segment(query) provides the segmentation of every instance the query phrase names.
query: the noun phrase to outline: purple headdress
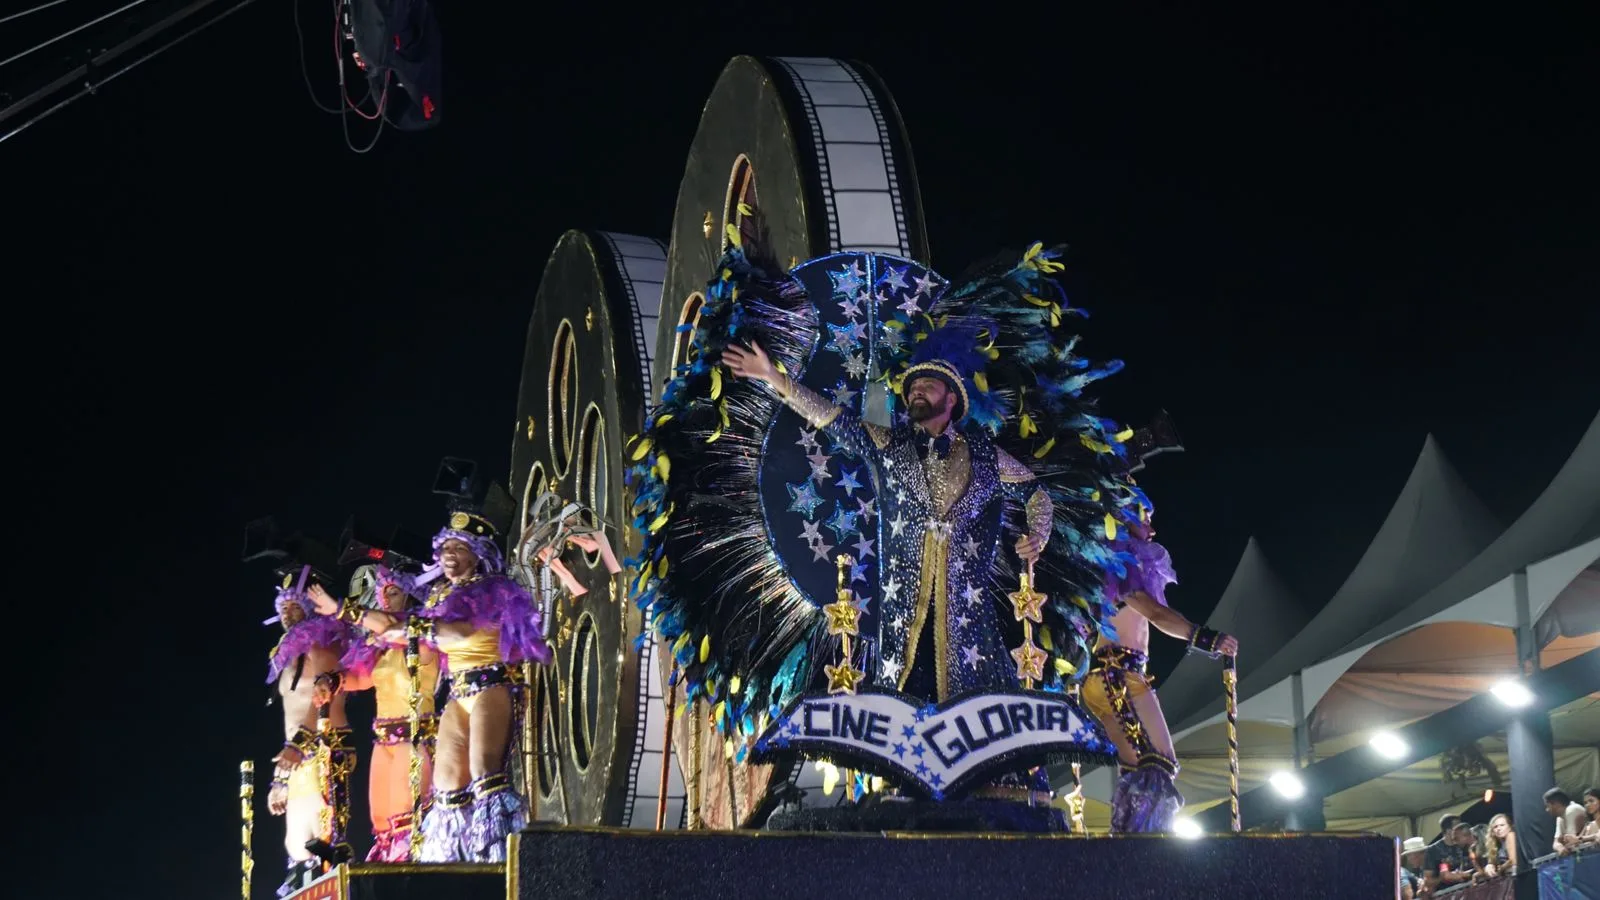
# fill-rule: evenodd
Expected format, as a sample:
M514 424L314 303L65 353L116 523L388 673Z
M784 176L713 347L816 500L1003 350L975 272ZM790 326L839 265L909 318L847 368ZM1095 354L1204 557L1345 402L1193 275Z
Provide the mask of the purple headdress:
M389 649L376 635L357 629L341 659L341 667L348 672L363 675L370 673L383 653ZM370 567L372 582L372 599L371 608L387 612L383 605L382 597L385 587L392 584L400 588L407 597L420 601L425 599L426 594L416 575L400 570L394 570L384 565Z
M1109 572L1106 583L1106 599L1117 604L1123 596L1142 591L1164 606L1168 605L1164 595L1166 586L1178 582L1168 551L1164 546L1153 540L1148 529L1141 529L1142 534L1124 532L1112 545L1116 557L1123 565L1123 575Z
M494 527L483 517L469 512L457 511L452 514L448 525L434 536L432 543L435 565L438 561L440 549L447 540L454 539L467 544L479 560L479 568L485 575L502 573L505 569L504 558L495 540L497 535Z

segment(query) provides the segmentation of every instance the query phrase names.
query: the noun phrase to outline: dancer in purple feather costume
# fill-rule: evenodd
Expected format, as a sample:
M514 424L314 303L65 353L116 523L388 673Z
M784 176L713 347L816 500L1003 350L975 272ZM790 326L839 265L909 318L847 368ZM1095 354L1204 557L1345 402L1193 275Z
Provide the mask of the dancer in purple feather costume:
M449 680L449 700L440 716L434 762L432 802L422 821L421 862L504 861L506 837L526 824L528 807L507 772L523 686L520 665L530 660L544 665L553 655L543 638L540 615L529 593L504 573L505 567L494 524L474 511L457 510L432 542L438 574L418 615L425 622L427 641L441 653Z
M1125 564L1125 573L1107 578L1106 597L1118 606L1112 621L1115 638L1102 631L1081 693L1085 708L1099 720L1118 750L1120 774L1112 799L1112 830L1119 833L1168 831L1184 800L1173 782L1179 769L1173 743L1156 694L1146 673L1150 624L1166 634L1188 642L1190 649L1213 656L1237 653L1236 638L1195 624L1166 604L1165 588L1176 580L1167 550L1153 539L1154 533L1147 524L1119 537L1113 547Z
M307 595L308 569L286 576L275 601L278 621L285 632L269 656L268 684L276 682L283 705L285 744L273 760L274 772L268 796L269 812L285 817L285 847L289 856L288 873L277 894L286 897L321 873L321 864L306 847L312 841L342 842L344 835L340 815L347 816L347 783L355 761L345 709L340 660L354 637L351 627L337 618L317 613ZM319 710L327 717L320 723Z

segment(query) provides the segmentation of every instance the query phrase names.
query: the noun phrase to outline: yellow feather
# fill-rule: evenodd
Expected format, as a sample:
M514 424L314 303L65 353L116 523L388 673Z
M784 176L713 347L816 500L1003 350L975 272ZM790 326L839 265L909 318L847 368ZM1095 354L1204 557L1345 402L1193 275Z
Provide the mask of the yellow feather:
M649 451L653 445L653 439L646 438L637 445L632 455L632 459L636 461L641 460Z
M710 398L715 400L720 397L722 390L722 380L720 367L712 368L710 375L711 383Z
M738 227L731 223L726 226L725 231L726 235L731 246L736 247L741 247L741 237Z
M664 579L667 575L669 567L668 558L664 555L659 561L657 565L657 577Z
M1034 459L1043 459L1053 448L1056 439L1052 437L1043 445L1033 452Z
M740 677L736 675L731 678L729 685L729 691L730 695L737 696L741 690L742 684Z
M972 375L974 383L980 392L989 392L988 383L985 372L976 372Z
M660 514L652 521L648 527L649 533L655 533L669 520L675 508L675 504L669 504L668 508Z
M1131 429L1125 429L1115 435L1115 440L1119 443L1123 443L1130 439L1134 435L1134 431Z
M673 648L674 655L680 652L688 643L691 639L691 635L687 632L683 632L675 642Z
M659 427L674 418L674 413L668 413L659 417L656 421L656 425Z
M664 453L658 454L655 468L661 480L664 482L670 481L670 462L669 457Z
M1104 519L1104 528L1107 539L1115 540L1117 536L1117 525L1113 514L1107 513Z
M719 427L708 436L705 442L708 443L714 442L720 438L722 434L722 429Z
M1025 438L1039 432L1030 415L1024 414L1021 418L1019 425L1019 431L1021 436Z
M714 708L713 713L713 721L720 727L725 717L726 705L726 701L719 701Z
M1058 674L1064 676L1070 674L1075 671L1074 667L1065 659L1059 657L1055 659L1055 669Z
M702 663L706 662L710 655L711 645L709 633L702 638L699 650L699 661Z
M737 204L736 209L741 216L749 216L753 215L753 209L747 204L742 202Z

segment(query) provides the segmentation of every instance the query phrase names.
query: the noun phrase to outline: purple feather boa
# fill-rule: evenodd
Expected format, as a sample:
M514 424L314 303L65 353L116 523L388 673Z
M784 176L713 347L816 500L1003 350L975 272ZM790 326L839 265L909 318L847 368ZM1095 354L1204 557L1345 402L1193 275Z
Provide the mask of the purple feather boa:
M347 673L360 677L365 677L373 671L381 657L390 647L378 640L375 636L368 634L356 634L340 659L341 669Z
M1113 576L1107 579L1106 594L1108 601L1118 603L1123 596L1142 591L1164 606L1168 605L1165 596L1166 585L1178 582L1167 550L1158 542L1131 536L1117 540L1113 548L1115 552L1130 552L1135 558L1135 563L1127 567L1127 573L1120 578Z
M266 683L275 683L280 677L282 672L296 659L315 648L326 647L343 656L347 651L348 645L359 639L352 627L333 617L312 614L288 629L273 651L269 659L269 675Z
M548 664L554 655L542 636L542 617L528 592L507 576L496 574L463 585L452 587L439 603L419 613L424 617L446 622L466 621L477 629L500 628L500 659L513 665L530 659L540 664Z

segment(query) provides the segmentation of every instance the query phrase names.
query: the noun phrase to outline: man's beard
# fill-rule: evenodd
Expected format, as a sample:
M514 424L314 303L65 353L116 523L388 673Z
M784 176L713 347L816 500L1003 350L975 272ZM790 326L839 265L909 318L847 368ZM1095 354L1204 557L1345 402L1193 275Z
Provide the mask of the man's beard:
M935 413L931 404L924 400L917 399L910 402L908 409L908 416L914 422L923 422L933 417Z

